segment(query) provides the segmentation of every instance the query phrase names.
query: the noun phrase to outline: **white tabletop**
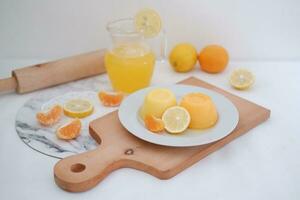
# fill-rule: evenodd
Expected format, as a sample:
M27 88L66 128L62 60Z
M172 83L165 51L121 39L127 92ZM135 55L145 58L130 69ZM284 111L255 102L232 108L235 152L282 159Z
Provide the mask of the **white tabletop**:
M231 62L228 68L223 73L213 75L204 73L198 69L185 74L178 74L172 71L168 64L157 63L152 83L153 85L174 83L187 77L194 76L256 103L271 109L271 116L269 120L261 125L190 167L170 180L161 180L142 172L131 169L121 169L114 172L92 190L82 193L67 193L55 185L53 177L53 167L58 160L39 153L31 149L20 140L15 130L15 115L24 102L35 95L35 92L28 94L20 95L13 93L0 95L0 104L1 108L0 121L1 127L0 150L0 199L31 199L62 199L66 200L87 199L131 199L214 199L250 199L284 199L295 200L300 198L300 161L299 157L300 151L299 128L298 124L300 119L300 62L248 62ZM251 69L256 76L256 82L253 88L247 91L238 91L231 88L228 83L228 76L234 67L245 67ZM0 65L0 77L3 78L9 75L14 66L23 66L40 62L37 60L1 60ZM105 74L100 78L107 79Z

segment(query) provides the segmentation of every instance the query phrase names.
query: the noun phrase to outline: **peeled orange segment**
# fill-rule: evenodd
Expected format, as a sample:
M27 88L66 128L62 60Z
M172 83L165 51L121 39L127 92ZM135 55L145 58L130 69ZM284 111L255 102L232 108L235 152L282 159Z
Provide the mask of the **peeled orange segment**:
M45 126L49 126L54 124L54 123L58 122L62 115L62 111L63 111L62 107L59 105L54 105L49 111L45 112L41 112L37 113L36 117L39 122L40 123Z
M255 78L253 74L248 70L240 68L233 71L230 77L230 83L234 88L242 90L249 88L254 82Z
M73 119L73 120L64 125L57 129L56 136L60 139L68 140L73 139L79 136L81 128L81 121L78 119Z
M189 113L185 108L178 106L174 106L169 108L163 113L162 120L164 122L165 128L169 133L181 133L187 129L189 125L191 119Z
M152 132L158 133L159 132L163 131L164 129L164 124L162 120L151 115L146 115L144 119L144 121L146 128Z
M104 106L111 107L119 106L122 101L124 97L124 94L120 92L112 92L100 91L98 94L100 100Z
M89 116L93 111L93 105L88 100L82 99L72 99L65 103L64 108L64 112L66 116L74 118L83 118Z
M161 19L159 15L156 11L147 8L142 10L137 13L134 19L135 20L135 24L137 31L141 32L144 36L148 38L156 36L160 31L161 29Z

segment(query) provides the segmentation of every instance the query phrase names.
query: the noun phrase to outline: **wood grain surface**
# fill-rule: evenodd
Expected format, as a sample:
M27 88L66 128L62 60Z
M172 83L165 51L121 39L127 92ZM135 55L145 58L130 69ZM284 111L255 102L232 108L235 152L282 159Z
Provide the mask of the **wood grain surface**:
M180 84L184 84L198 86L213 90L222 94L232 101L238 109L240 118L237 127L226 137L218 141L205 145L193 147L169 147L152 144L139 139L128 132L119 122L117 111L108 114L91 122L89 127L91 136L100 144L95 150L68 157L59 161L54 168L54 176L56 184L63 189L72 192L79 192L89 190L95 186L114 170L125 167L132 168L146 172L161 179L168 179L174 176L211 153L217 150L261 123L268 119L270 115L270 110L234 95L212 85L198 79L192 77L180 82Z
M106 72L104 64L104 57L106 49L100 50L83 54L60 59L60 60L39 64L17 69L12 72L12 77L4 79L0 79L0 92L7 92L15 90L19 93L25 93L49 87L68 82L77 80L88 77L97 75Z

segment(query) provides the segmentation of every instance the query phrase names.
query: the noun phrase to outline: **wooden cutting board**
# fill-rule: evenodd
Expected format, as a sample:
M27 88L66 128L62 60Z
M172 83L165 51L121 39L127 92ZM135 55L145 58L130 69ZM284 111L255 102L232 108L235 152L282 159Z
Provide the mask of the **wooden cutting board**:
M117 111L111 113L95 120L91 122L89 127L91 136L101 145L95 150L68 157L59 161L54 168L54 175L56 184L63 189L68 191L75 192L85 191L95 186L109 174L116 169L127 167L143 171L161 179L168 179L174 176L211 153L219 149L239 136L268 119L270 115L270 110L234 95L212 85L198 79L192 77L180 82L180 84L199 86L213 90L222 94L231 100L238 109L240 118L237 126L233 132L226 137L218 141L205 145L193 147L169 147L152 144L139 139L131 134L120 124Z

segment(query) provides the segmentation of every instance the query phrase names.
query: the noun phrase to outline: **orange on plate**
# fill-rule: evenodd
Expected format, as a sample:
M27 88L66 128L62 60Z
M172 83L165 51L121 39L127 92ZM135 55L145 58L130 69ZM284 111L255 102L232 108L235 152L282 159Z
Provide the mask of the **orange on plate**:
M48 126L52 125L57 122L58 122L62 115L63 109L60 105L54 105L49 111L45 112L40 112L36 114L36 117L40 124L45 125L43 126Z
M124 94L120 92L112 92L100 91L98 94L98 96L103 105L109 107L119 106L122 101L124 97Z
M200 68L204 71L210 73L218 73L222 71L226 68L227 65L229 60L229 56L226 50L226 49L221 46L217 45L209 45L202 49L198 57L199 62L200 64Z
M164 124L162 120L153 116L154 115L146 115L144 119L144 121L146 128L152 132L158 133L159 132L163 131L164 129Z
M74 119L72 120L66 124L58 128L56 134L59 139L68 140L73 139L79 136L81 128L81 121L78 119Z

